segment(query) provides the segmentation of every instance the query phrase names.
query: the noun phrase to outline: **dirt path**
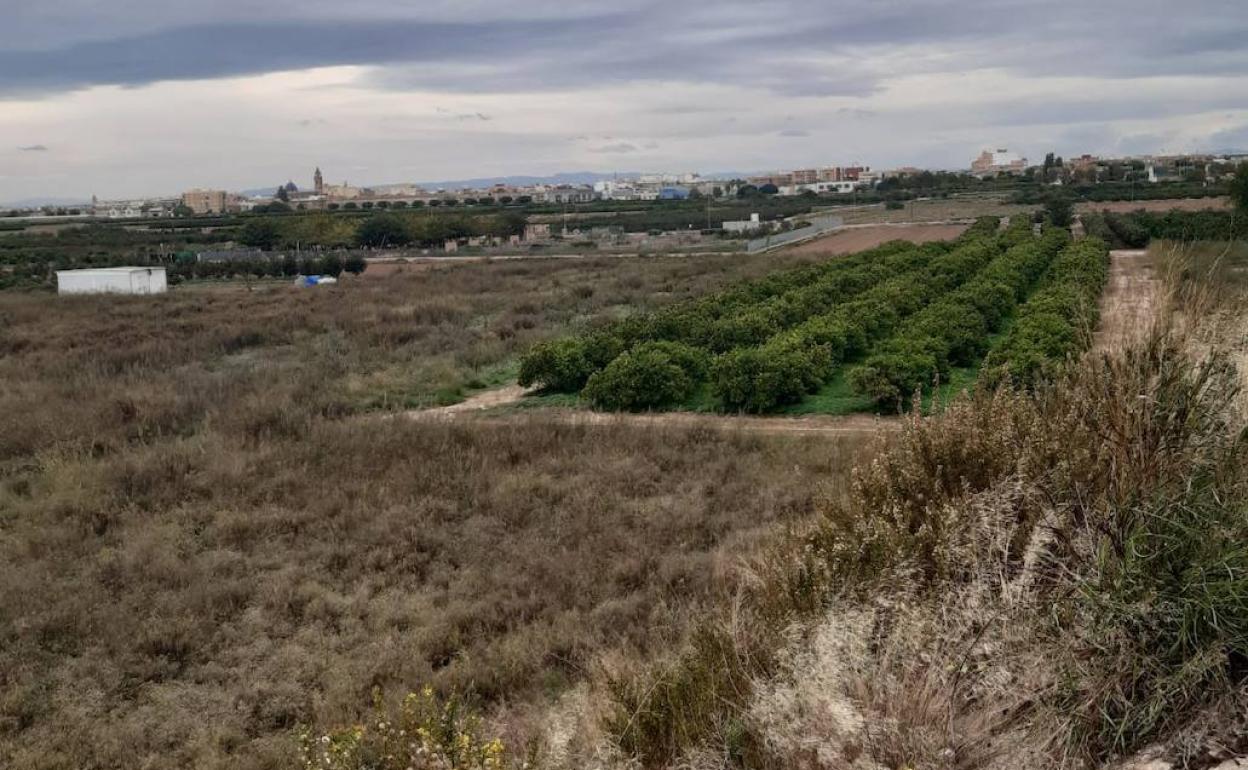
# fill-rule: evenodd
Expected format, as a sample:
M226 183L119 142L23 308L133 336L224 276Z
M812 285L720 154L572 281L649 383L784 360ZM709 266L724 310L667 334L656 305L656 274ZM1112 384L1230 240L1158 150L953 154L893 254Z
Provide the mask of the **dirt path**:
M478 412L514 403L522 399L527 393L526 389L518 385L514 384L502 388L486 391L472 396L461 402L447 406L412 411L407 414L411 416L430 417L449 417L457 414Z
M736 416L679 412L663 413L605 413L576 409L548 408L505 414L487 414L487 410L519 402L528 392L516 384L476 395L460 403L449 406L409 411L403 415L413 420L451 420L463 417L485 423L502 424L521 419L527 419L571 425L637 426L650 428L673 427L691 428L702 427L770 434L800 434L868 436L900 427L900 419L867 415L778 417Z
M898 418L884 418L867 415L778 417L737 416L680 412L670 413L605 413L571 409L534 411L533 416L573 425L623 425L655 428L670 427L694 428L703 427L729 431L735 430L766 434L806 434L867 436L896 429L902 424Z
M1159 299L1160 285L1147 250L1118 250L1111 252L1111 263L1108 287L1101 299L1101 321L1095 337L1094 349L1100 351L1113 350L1141 338L1151 327Z

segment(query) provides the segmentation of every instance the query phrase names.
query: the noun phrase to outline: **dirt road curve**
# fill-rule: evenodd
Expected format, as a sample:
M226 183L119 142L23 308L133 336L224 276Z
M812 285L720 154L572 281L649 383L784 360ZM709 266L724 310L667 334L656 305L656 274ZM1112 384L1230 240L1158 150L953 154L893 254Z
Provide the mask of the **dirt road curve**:
M1142 337L1151 327L1159 299L1161 285L1147 252L1143 250L1120 250L1112 252L1109 282L1101 301L1101 322L1095 336L1094 349L1100 351L1113 350Z

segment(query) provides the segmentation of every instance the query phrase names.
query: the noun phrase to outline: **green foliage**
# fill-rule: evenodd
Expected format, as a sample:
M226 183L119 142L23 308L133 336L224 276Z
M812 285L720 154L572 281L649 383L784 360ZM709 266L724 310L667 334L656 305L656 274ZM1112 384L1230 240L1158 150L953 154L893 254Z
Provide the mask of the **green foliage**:
M1067 195L1060 193L1050 193L1044 203L1044 207L1047 218L1055 227L1067 228L1073 223L1074 206L1072 201Z
M375 214L364 221L357 230L355 235L356 241L360 246L379 248L401 246L411 242L412 238L407 225L401 217L395 214Z
M768 412L786 404L795 403L807 394L817 389L829 376L833 362L832 354L827 346L818 345L807 347L796 344L781 344L764 347L750 347L737 349L717 359L713 366L713 382L716 393L728 408L748 412Z
M1248 162L1242 162L1238 167L1231 183L1229 192L1232 203L1241 215L1248 215Z
M849 380L859 393L872 398L882 406L904 405L913 394L932 386L954 366L967 366L978 360L988 349L989 337L1013 311L1016 302L1033 286L1070 238L1063 230L1050 229L1039 240L1031 239L1019 242L1017 236L1007 232L1001 238L1003 243L1018 242L1014 247L994 259L961 288L942 297L903 324L894 337L884 343L858 367L850 373Z
M537 344L522 358L518 379L519 384L525 387L537 386L557 392L576 392L583 388L594 369L586 357L586 343L579 338L564 338Z
M239 242L247 246L264 250L273 250L281 240L281 228L275 220L266 217L249 220L241 229L238 238Z
M1167 212L1154 212L1138 211L1124 214L1106 211L1081 215L1087 235L1104 240L1114 248L1144 248L1154 239L1189 242L1202 240L1219 241L1241 240L1248 237L1248 218L1237 212L1213 210L1191 211L1172 210Z
M914 390L930 382L941 369L947 370L947 362L942 362L933 351L940 347L931 340L906 338L893 342L882 352L874 354L862 365L851 370L848 376L851 386L858 392L871 398L881 405L894 404L901 406L913 394Z
M603 369L589 377L583 393L596 406L612 410L642 410L659 408L680 402L691 395L697 381L704 376L707 364L705 353L689 346L670 342L649 342L620 355Z
M1052 378L1067 358L1088 345L1099 315L1098 301L1108 277L1108 249L1104 241L1088 238L1069 245L1054 262L1041 288L1019 310L1017 321L1004 341L994 349L985 362L985 377L990 383L1008 380L1021 385L1033 386L1041 380Z

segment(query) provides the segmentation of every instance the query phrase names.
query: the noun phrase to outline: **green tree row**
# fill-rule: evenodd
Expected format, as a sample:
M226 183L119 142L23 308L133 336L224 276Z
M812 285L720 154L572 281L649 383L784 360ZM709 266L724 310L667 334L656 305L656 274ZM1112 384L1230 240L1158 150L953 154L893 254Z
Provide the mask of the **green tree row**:
M538 344L521 361L520 383L562 392L581 392L598 406L614 409L655 408L684 400L703 382L710 380L717 396L730 408L763 411L801 397L826 380L834 361L882 334L902 311L925 303L987 262L998 247L998 220L989 217L973 226L955 245L896 243L817 266L781 272L654 313L630 318L589 334Z
M765 412L799 401L829 382L838 364L867 352L875 341L889 336L903 321L954 289L977 273L1023 233L1030 237L1030 222L1020 217L1008 233L997 236L997 220L983 220L958 241L959 247L930 261L927 265L908 273L903 273L825 315L813 317L791 330L778 335L759 347L742 347L716 359L712 375L714 392L726 407L740 411Z
M360 219L323 214L298 217L263 217L250 219L240 228L238 239L241 244L264 250L304 247L341 248L351 247L382 248L414 245L422 247L438 246L447 240L478 236L506 237L523 234L526 222L524 215L517 212L505 212L487 215L382 212Z
M988 349L990 336L1001 328L1069 240L1069 234L1059 228L1049 228L1039 240L1030 237L1007 250L957 290L947 294L915 315L899 328L893 337L878 347L864 362L850 373L849 380L855 390L882 405L900 404L918 391L947 376L951 367L969 365L981 359Z
M881 271L874 263L912 256L918 251L911 243L897 242L845 258L818 265L773 273L761 279L742 283L724 290L652 313L630 317L593 332L538 344L521 359L520 382L526 386L535 385L558 392L579 392L592 374L604 368L619 356L643 344L655 342L674 343L702 348L713 341L740 332L753 307L770 306L809 287L818 287L829 295L842 297L855 290L860 290L873 277L879 278Z
M1213 210L1193 211L1172 210L1167 212L1145 212L1117 213L1106 211L1081 215L1081 220L1088 235L1102 239L1115 248L1143 248L1153 240L1196 241L1202 240L1225 241L1248 238L1248 216L1238 211Z
M1050 379L1069 356L1084 349L1090 344L1099 316L1099 298L1108 279L1109 249L1103 240L1087 238L1071 244L1058 256L1043 279L1041 288L1019 309L1016 322L1003 342L988 355L984 365L985 381L991 383L1009 380L1021 385L1032 386L1043 379Z

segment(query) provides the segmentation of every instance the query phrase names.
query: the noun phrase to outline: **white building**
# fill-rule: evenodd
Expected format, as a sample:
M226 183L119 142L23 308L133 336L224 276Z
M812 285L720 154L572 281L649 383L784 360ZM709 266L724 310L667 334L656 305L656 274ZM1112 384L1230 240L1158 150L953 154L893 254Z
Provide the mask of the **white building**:
M167 282L166 269L162 267L113 267L57 271L58 294L103 294L107 293L128 294L154 294L167 292Z
M848 194L853 192L863 184L852 181L820 181L811 183L785 186L778 188L780 196L795 196L807 191L819 194Z
M722 224L722 229L727 232L738 233L748 233L758 231L764 227L759 213L753 213L749 220L725 221Z

